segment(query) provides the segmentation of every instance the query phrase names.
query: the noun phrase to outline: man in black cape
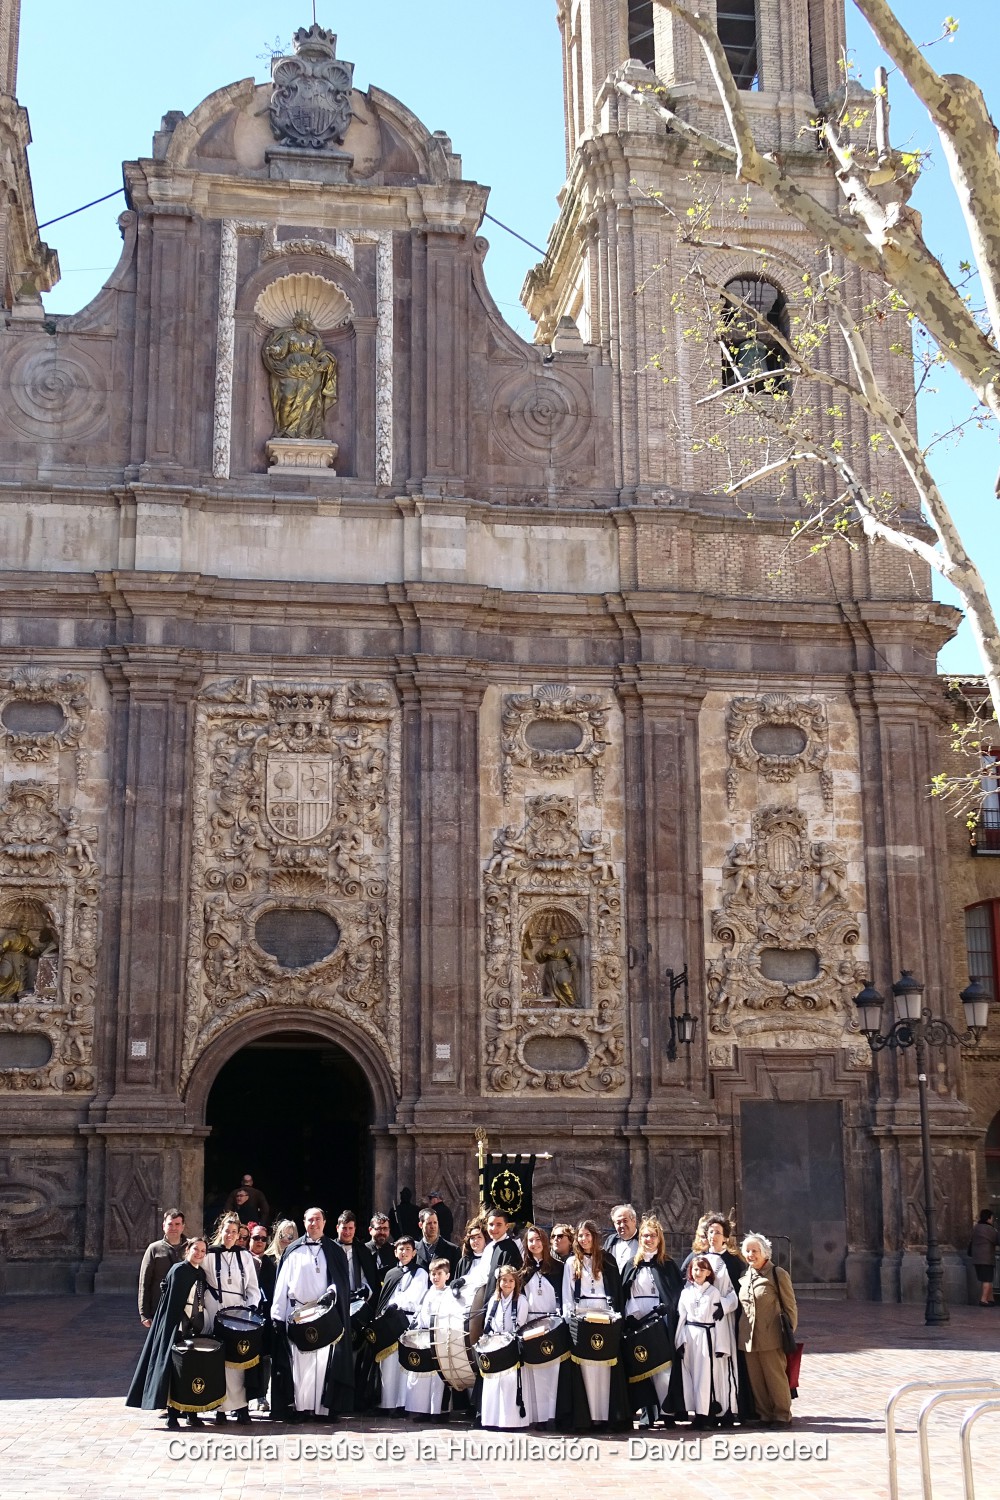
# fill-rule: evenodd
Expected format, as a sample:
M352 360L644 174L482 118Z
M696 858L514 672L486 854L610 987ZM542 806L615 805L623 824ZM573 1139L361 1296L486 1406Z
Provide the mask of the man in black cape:
M283 1272L288 1273L289 1262L304 1246L314 1254L321 1252L325 1264L326 1284L336 1289L337 1305L345 1324L345 1333L330 1349L322 1398L331 1419L354 1410L354 1362L349 1326L351 1296L347 1258L335 1240L325 1235L325 1216L321 1209L309 1209L304 1218L307 1232L287 1247L279 1262L273 1309L278 1314L273 1321L271 1395L272 1419L277 1420L295 1420L296 1405L291 1356L286 1329L286 1306L288 1299L283 1290ZM311 1413L298 1413L303 1418L315 1419Z

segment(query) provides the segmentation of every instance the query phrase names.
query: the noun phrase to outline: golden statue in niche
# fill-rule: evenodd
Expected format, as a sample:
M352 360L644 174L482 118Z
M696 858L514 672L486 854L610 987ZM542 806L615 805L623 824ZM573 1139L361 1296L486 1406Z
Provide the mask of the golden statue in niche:
M261 357L269 375L270 398L275 426L274 437L297 439L322 439L325 415L337 398L337 360L325 347L310 316L302 310L295 312L291 326L276 329L266 338Z

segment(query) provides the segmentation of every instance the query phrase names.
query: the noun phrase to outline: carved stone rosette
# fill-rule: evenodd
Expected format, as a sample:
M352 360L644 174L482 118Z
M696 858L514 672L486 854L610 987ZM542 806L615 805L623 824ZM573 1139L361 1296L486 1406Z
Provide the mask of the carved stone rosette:
M788 784L797 773L817 772L825 808L832 808L833 780L827 765L829 754L829 736L826 706L820 699L804 699L778 693L734 698L729 705L726 716L728 764L726 779L728 806L735 808L740 771L756 771L764 780L773 784ZM786 744L780 743L783 729L786 733Z
M0 1069L0 1090L86 1092L93 1088L94 1008L99 926L100 872L95 852L98 835L96 827L81 826L75 811L59 809L57 787L34 779L10 782L0 809L0 1029L7 1045L27 1048L17 1066Z
M503 699L502 720L502 787L505 802L510 798L516 766L548 778L558 778L586 766L591 767L595 800L601 801L604 784L604 762L609 744L607 730L611 704L606 696L598 693L578 692L567 686L546 684L535 688L531 693L509 694Z
M852 996L865 983L866 969L855 960L860 935L860 915L849 905L846 860L838 844L809 840L806 814L799 809L768 807L752 815L752 838L732 845L724 864L722 904L711 913L712 936L720 950L707 963L710 1033L716 1038L754 1038L758 1043L769 1033L778 1046L847 1045L858 1031Z
M17 669L0 678L0 749L5 749L14 761L23 764L43 763L63 749L78 750L83 735L87 707L86 680L82 674L46 671L40 668L26 667ZM18 718L10 707L17 704L27 705Z
M384 681L277 681L240 677L210 682L201 692L197 715L195 811L182 1084L207 1045L234 1022L263 1008L274 1012L278 1024L282 1005L334 1013L360 1031L383 1053L399 1084L400 720L392 687Z
M484 871L485 978L483 1038L486 1092L498 1094L575 1091L612 1095L625 1090L625 979L621 874L600 834L581 835L575 797L550 794L527 798L523 828L509 826L498 833Z

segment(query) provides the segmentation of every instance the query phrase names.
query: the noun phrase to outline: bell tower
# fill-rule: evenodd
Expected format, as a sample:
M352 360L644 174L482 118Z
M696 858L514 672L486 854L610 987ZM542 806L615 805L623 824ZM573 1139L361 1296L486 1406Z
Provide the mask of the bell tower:
M551 344L562 320L572 319L585 343L601 345L615 370L617 483L628 494L712 489L718 481L705 465L690 462L693 374L672 297L686 264L676 236L693 194L691 154L645 105L620 93L614 78L626 66L635 85L662 84L675 111L725 140L728 135L715 87L698 39L684 21L650 0L555 0L563 47L567 179L545 261L528 274L521 297L537 324L536 341ZM759 143L793 163L805 186L818 186L821 167L809 123L837 87L845 32L843 0L699 0L699 12L713 16ZM751 196L744 224L753 226L755 242L794 259L812 255L803 231L760 193ZM788 308L788 291L778 287L774 306ZM735 257L731 276L746 277L746 267Z
M4 313L16 321L40 322L44 316L40 292L51 289L59 279L58 256L39 239L26 149L31 139L27 113L16 101L16 80L21 0L0 0L0 301Z

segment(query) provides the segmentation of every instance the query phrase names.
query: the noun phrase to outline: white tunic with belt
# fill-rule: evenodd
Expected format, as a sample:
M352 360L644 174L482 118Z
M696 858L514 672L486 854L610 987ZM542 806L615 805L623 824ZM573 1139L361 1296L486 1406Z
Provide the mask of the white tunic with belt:
M625 1310L626 1316L640 1320L661 1305L660 1289L649 1266L655 1256L651 1255L644 1255L643 1262L638 1268L629 1288L629 1296ZM670 1377L670 1368L652 1374L651 1378L659 1403L663 1402L667 1393Z
M315 1302L328 1291L328 1271L322 1242L307 1240L283 1256L277 1275L272 1314L274 1322L286 1323L298 1306ZM329 1411L322 1401L323 1390L330 1353L330 1346L314 1351L302 1351L289 1341L296 1411L324 1415ZM341 1308L341 1314L346 1320L347 1310Z
M407 1371L405 1399L405 1408L408 1413L435 1415L441 1413L445 1388L444 1380L437 1370L427 1373ZM428 1330L433 1329L435 1316L442 1300L446 1297L453 1300L453 1293L446 1287L436 1287L432 1285L426 1293L419 1307L413 1326L419 1329Z
M564 1266L562 1304L564 1313L570 1314L574 1308L583 1316L588 1309L608 1313L611 1307L602 1275L595 1277L592 1270L592 1257L585 1254L580 1282L580 1295L578 1301L574 1296L576 1284L574 1271L575 1257L571 1256ZM592 1422L607 1422L609 1414L611 1379L611 1367L583 1360L580 1366Z
M520 1406L524 1402L518 1399L519 1370L513 1369L494 1375L486 1374L482 1375L482 1399L481 1420L483 1429L513 1429L527 1426L530 1419L525 1404L525 1415L521 1415ZM495 1296L487 1306L483 1337L503 1333L512 1335L526 1321L528 1314L528 1302L522 1293L516 1297Z
M525 1365L522 1370L523 1388L529 1423L538 1425L551 1422L555 1420L560 1364L557 1360L547 1365L536 1366ZM561 1304L551 1283L537 1267L525 1280L523 1293L528 1306L529 1318L554 1315L560 1312Z
M206 1295L206 1328L211 1328L217 1313L224 1308L245 1307L257 1308L261 1299L255 1264L249 1251L235 1246L229 1250L219 1246L209 1248L202 1265L208 1284ZM221 1409L225 1412L241 1410L249 1405L245 1387L245 1371L226 1364L227 1395Z
M382 1311L390 1307L397 1307L411 1316L416 1314L429 1286L429 1278L425 1269L417 1267L412 1260L406 1272L394 1288ZM395 1351L379 1362L379 1370L381 1378L381 1391L380 1408L391 1411L405 1407L407 1372L400 1364Z

